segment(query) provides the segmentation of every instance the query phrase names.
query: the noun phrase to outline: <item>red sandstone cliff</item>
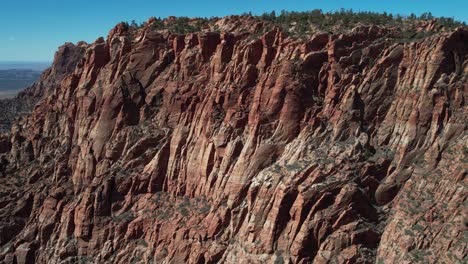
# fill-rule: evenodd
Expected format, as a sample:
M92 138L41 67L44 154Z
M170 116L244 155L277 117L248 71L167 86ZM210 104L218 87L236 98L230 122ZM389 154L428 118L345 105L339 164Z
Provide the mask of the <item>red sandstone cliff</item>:
M461 28L408 43L396 43L393 29L362 26L344 34L317 33L305 41L295 40L280 30L247 18L230 17L217 20L217 28L226 33L206 32L182 35L151 29L151 23L135 32L122 25L115 27L106 39L98 39L93 44L65 45L57 54L54 64L38 85L27 92L42 98L31 114L16 121L9 134L0 136L0 261L7 263L71 263L82 261L93 263L368 263L454 263L467 258L467 118L468 30Z

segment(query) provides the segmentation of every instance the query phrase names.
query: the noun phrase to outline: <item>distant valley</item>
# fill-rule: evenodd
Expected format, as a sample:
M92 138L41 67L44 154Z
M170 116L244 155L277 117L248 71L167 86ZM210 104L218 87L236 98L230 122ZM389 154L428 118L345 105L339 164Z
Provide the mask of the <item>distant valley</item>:
M47 68L51 64L47 63L38 63L16 62L12 63L8 62L0 62L0 99L13 97L21 90L27 87L33 83L39 78L42 71Z

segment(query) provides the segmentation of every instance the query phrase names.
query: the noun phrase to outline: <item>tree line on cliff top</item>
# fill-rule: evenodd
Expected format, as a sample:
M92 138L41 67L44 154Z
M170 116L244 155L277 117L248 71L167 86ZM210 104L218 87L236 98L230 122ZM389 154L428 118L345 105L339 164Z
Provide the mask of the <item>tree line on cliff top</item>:
M300 28L306 28L312 25L325 29L338 25L344 27L353 27L360 23L365 24L397 26L405 24L413 24L418 21L430 21L436 19L436 23L444 28L451 29L461 26L466 26L466 23L458 21L453 18L443 17L435 17L429 12L424 13L419 16L417 16L413 13L408 16L403 16L398 14L394 15L390 13L383 12L383 13L360 11L362 12L355 12L351 9L342 9L338 11L330 12L323 12L320 8L305 12L291 12L283 10L278 16L275 11L257 16L262 20L268 21L287 27L294 23Z
M449 17L435 17L430 13L424 13L419 16L412 14L405 16L383 12L384 13L370 12L355 12L350 9L346 10L342 9L338 11L330 12L324 12L319 9L302 12L287 11L283 10L278 14L274 11L255 16L251 12L240 15L255 17L260 20L269 22L286 30L296 35L304 35L316 30L347 30L359 24L370 25L393 26L398 27L403 31L411 31L418 22L429 21L434 21L439 29L450 30L462 26L466 26L466 22L461 22ZM204 18L173 17L165 19L155 18L150 27L155 30L161 30L165 29L175 33L184 34L198 32L209 27L211 21L213 21L218 18ZM128 22L121 22L132 29L137 29L145 26L147 22L140 24L133 21L129 24ZM217 31L216 25L210 29Z

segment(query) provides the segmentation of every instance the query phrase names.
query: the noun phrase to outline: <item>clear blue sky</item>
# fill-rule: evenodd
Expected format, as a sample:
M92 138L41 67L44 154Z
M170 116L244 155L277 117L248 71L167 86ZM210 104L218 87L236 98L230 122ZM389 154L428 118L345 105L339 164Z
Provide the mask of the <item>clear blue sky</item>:
M352 9L356 11L374 11L396 13L407 15L413 12L418 15L424 12L431 12L436 16L446 16L468 22L468 0L163 0L77 0L73 1L65 0L1 0L0 11L0 61L51 61L56 48L65 42L76 42L80 40L91 42L100 36L106 36L109 30L118 22L135 20L139 22L147 20L150 16L165 17L170 15L181 16L221 16L251 11L255 14L273 10L305 11L317 8L327 11L333 11L341 8Z

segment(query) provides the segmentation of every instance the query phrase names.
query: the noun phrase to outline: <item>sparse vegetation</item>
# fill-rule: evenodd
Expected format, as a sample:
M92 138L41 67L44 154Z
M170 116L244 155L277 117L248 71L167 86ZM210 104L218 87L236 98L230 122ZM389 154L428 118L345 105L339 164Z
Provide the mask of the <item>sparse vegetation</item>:
M203 27L207 25L210 19L204 18L197 18L191 19L187 17L171 17L167 19L155 18L150 27L155 30L161 30L165 29L175 33L182 34L192 33L202 31Z
M189 215L189 212L187 208L183 207L179 207L178 210L179 211L181 215L185 217Z
M142 258L138 256L139 257L136 257L132 258L132 259L130 263L133 264L139 263L142 259Z
M135 217L132 211L128 211L116 216L113 216L112 219L115 222L130 222L135 219Z
M224 119L225 115L224 109L223 109L221 105L217 104L213 106L212 119L214 119L216 121L222 121Z
M365 161L366 160L367 160L371 158L375 154L375 150L371 149L367 147L363 149L362 155Z
M262 21L268 22L299 38L303 38L319 30L338 32L343 32L359 25L374 25L395 27L401 30L401 36L397 37L403 42L407 42L417 40L433 34L438 30L451 30L457 27L466 26L465 22L458 21L453 18L447 17L435 17L430 13L424 13L419 16L414 14L404 15L386 13L368 12L362 11L356 12L351 9L342 9L332 12L324 12L318 8L310 11L299 12L281 11L279 15L274 11L262 14L255 17ZM184 17L179 17L157 18L153 17L150 21L149 27L154 30L167 30L174 33L183 34L205 31L209 31L220 32L219 26L213 23L218 18L206 18L198 17L194 18ZM140 24L134 21L130 23L126 22L121 22L122 26L133 32L147 25L147 21ZM431 22L435 23L435 31L417 31L416 26ZM241 14L241 16L253 16L251 12ZM263 29L267 31L273 28L266 25Z
M200 207L199 212L203 214L205 214L209 213L211 209L210 205L206 204L201 208Z
M186 209L188 208L186 207L190 205L190 203L185 201L183 202L179 205L177 209L181 215L185 217L189 215L190 213L188 209Z
M284 256L279 255L281 256L277 256L277 258L276 258L274 263L277 264L284 264L285 263L283 257Z
M413 14L406 16L389 14L385 12L381 13L371 12L355 12L351 9L343 9L333 12L324 12L319 9L303 12L295 12L281 11L280 15L276 15L274 11L270 13L265 13L259 16L260 19L274 23L283 28L289 31L293 31L300 36L315 28L326 30L331 30L337 26L343 29L349 29L359 24L370 25L380 25L397 26L403 29L420 21L429 21L436 19L436 24L446 29L452 29L459 26L467 26L464 22L457 21L452 18L443 17L435 18L431 13L424 13L418 17Z
M421 225L417 224L413 226L413 229L419 231L423 231L424 229L425 228Z
M144 247L148 247L148 243L143 239L138 239L137 242L137 244L143 246Z
M299 165L296 161L295 163L286 164L284 167L289 171L299 171L303 168L300 163Z

